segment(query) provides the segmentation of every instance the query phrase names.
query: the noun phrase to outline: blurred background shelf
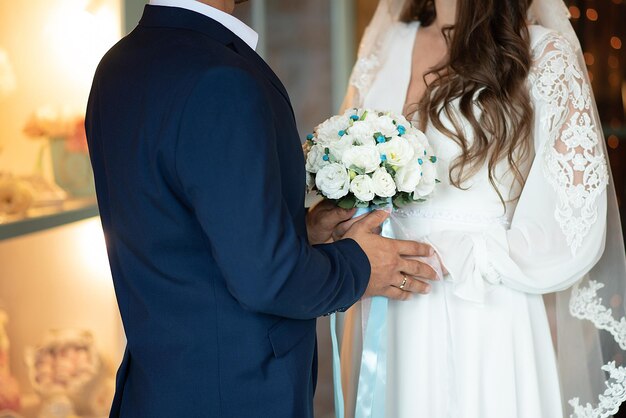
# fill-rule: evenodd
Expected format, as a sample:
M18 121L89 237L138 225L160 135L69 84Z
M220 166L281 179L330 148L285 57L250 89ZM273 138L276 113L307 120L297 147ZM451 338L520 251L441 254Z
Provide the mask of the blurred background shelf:
M38 207L29 210L26 216L0 218L0 241L25 235L57 227L90 218L98 216L98 210L95 198L87 199L70 199L54 205Z

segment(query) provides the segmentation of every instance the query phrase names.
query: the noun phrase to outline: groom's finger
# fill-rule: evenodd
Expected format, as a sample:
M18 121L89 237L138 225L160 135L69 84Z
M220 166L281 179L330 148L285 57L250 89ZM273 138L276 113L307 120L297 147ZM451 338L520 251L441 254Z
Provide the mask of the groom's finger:
M337 240L341 239L347 232L351 228L357 223L364 219L367 215L366 213L355 218L350 219L337 225L333 232L333 239Z
M429 265L418 260L407 259L403 259L399 267L400 271L409 275L422 278L422 279L433 280L437 280L437 274L433 268Z
M389 286L383 293L383 296L388 298L391 299L396 300L405 301L411 298L412 294L411 292L405 291L393 286Z
M404 285L403 291L413 293L427 294L430 293L431 287L430 285L422 281L408 275L402 275L401 278L407 277L407 281Z
M364 228L368 231L372 232L378 230L384 221L389 217L389 213L385 211L381 210L376 210L371 212L355 225L356 227L360 228Z
M343 222L349 221L356 212L356 209L350 209L348 210L337 207L334 207L326 212L324 218L326 225L333 228L342 223Z
M434 250L431 246L427 244L414 241L409 241L395 240L397 250L400 255L407 256L419 256L428 257L434 255Z

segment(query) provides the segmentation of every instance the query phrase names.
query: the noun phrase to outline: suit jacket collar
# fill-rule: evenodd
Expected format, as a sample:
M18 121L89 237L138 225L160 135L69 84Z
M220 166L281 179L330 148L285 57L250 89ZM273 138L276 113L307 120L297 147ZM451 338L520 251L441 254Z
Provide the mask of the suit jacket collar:
M197 0L149 0L149 4L155 6L161 6L181 8L197 12L210 18L222 24L249 45L252 49L256 49L259 36L254 30L236 17L217 8L209 5Z
M257 66L260 70L279 91L290 105L289 96L283 84L263 59L240 38L234 33L218 22L208 17L196 12L180 8L160 6L154 6L146 5L139 26L148 27L164 27L191 30L199 32L225 45L230 47L238 53L245 59Z

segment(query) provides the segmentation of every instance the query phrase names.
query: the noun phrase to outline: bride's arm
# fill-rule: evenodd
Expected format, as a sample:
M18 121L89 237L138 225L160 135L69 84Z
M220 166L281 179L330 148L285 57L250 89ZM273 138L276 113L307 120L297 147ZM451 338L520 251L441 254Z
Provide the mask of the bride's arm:
M527 293L547 293L568 288L588 272L599 259L604 249L607 204L606 187L608 179L607 164L602 145L602 135L595 116L590 87L571 47L563 38L555 34L549 34L540 44L536 52L537 57L529 79L536 120L534 144L536 155L508 231L500 226L478 233L465 233L450 231L432 234L428 239L439 253L451 276L459 282L457 294L472 300L481 300L486 283L501 284Z

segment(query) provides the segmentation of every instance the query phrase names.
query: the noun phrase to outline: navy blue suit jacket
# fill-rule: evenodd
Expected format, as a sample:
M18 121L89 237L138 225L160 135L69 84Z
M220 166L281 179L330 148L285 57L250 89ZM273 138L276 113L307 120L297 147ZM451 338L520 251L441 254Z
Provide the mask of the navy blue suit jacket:
M88 105L86 125L99 205L118 302L127 336L127 348L118 376L111 417L136 418L203 418L232 417L311 418L316 374L315 317L350 306L363 295L370 275L369 261L359 246L351 240L312 247L307 242L304 201L304 162L292 109L284 86L260 57L228 29L201 14L177 8L147 6L138 27L108 52L97 69Z

